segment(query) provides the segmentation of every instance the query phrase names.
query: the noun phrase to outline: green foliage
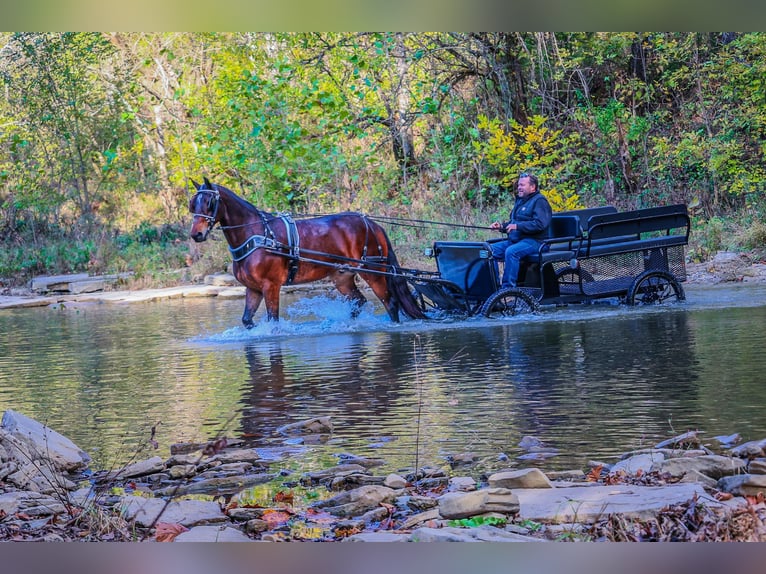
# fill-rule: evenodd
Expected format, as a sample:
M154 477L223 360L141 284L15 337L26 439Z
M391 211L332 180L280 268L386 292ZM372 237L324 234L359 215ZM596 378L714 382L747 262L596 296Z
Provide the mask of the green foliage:
M530 124L524 126L514 121L510 122L510 133L503 128L499 119L490 119L480 114L478 128L486 134L486 139L473 142L474 148L494 170L493 174L483 178L486 186L497 189L513 189L520 173L524 171L530 171L538 176L541 184L541 191L548 199L554 211L561 211L582 208L572 183L566 179L567 169L572 162L567 144L572 143L561 137L561 130L551 130L545 126L546 118L539 116L532 116Z
M208 177L229 186L264 208L308 212L356 209L417 217L425 214L485 223L488 212L506 205L508 191L522 170L535 170L555 211L610 202L623 208L696 201L700 220L695 258L721 247L759 245L756 211L763 204L766 185L766 33L637 32L599 33L89 33L0 33L0 81L6 97L0 99L0 255L4 276L68 269L141 267L148 275L159 265L177 265L185 246L153 235L159 225L183 222L190 178ZM716 220L727 221L732 215L743 220L719 237ZM145 266L125 256L139 257L144 248L150 260ZM218 250L216 254L204 263L220 267ZM168 256L150 251L165 244Z
M476 516L472 517L455 520L449 520L448 525L452 527L464 527L473 528L487 525L494 526L503 526L508 523L506 518L493 516Z

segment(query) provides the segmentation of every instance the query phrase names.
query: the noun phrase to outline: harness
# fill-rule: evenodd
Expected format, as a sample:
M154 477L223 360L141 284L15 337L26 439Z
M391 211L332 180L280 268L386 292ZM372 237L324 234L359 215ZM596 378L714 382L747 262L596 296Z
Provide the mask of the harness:
M264 235L253 234L243 243L235 248L229 248L233 261L241 261L247 257L256 250L263 247L275 251L289 258L288 277L285 284L291 285L298 270L298 263L300 259L300 240L296 225L290 214L279 214L277 218L282 221L286 230L287 246L277 240L266 217L259 211L264 226ZM287 249L287 253L282 253L283 249Z

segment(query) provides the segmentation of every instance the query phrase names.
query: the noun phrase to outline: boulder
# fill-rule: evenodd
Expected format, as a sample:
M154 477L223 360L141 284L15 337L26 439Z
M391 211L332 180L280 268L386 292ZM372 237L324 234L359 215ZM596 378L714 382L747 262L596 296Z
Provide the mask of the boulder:
M706 455L690 458L675 458L656 463L652 466L652 470L660 472L662 474L666 473L678 478L682 477L691 470L695 470L703 474L715 479L734 474L745 472L746 462L742 459L718 455Z
M536 468L529 468L520 470L499 472L491 475L488 479L488 483L491 488L505 488L509 489L520 488L552 488L553 486L547 476L540 470Z
M388 503L392 502L396 495L396 491L390 488L383 486L367 485L351 490L343 492L333 497L313 504L313 508L320 508L336 516L344 517L357 516L361 515L370 510L374 509L382 503Z
M498 512L504 514L514 514L519 512L519 498L507 488L487 488L471 492L453 492L442 495L438 500L440 516L447 519L460 519L492 512Z
M0 442L7 452L7 456L21 463L36 461L50 466L52 470L59 472L70 472L85 468L91 460L90 456L69 439L46 426L13 410L5 410L0 425Z

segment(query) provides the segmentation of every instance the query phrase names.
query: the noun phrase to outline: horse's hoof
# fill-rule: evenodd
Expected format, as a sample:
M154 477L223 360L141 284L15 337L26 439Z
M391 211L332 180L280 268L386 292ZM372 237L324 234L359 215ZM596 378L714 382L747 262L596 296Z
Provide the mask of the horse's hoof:
M252 329L254 326L254 322L252 321L243 321L243 324L246 329Z

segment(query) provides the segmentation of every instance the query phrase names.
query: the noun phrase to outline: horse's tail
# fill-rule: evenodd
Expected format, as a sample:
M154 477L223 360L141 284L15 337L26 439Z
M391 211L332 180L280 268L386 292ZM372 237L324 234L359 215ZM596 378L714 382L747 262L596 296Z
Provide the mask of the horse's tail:
M413 319L426 319L427 317L420 307L411 291L405 278L397 274L400 268L397 258L387 234L383 230L383 234L386 240L388 255L387 262L390 268L391 274L387 276L387 285L391 298L391 306L394 313L390 313L393 320L398 322L398 309L400 309L409 317Z

